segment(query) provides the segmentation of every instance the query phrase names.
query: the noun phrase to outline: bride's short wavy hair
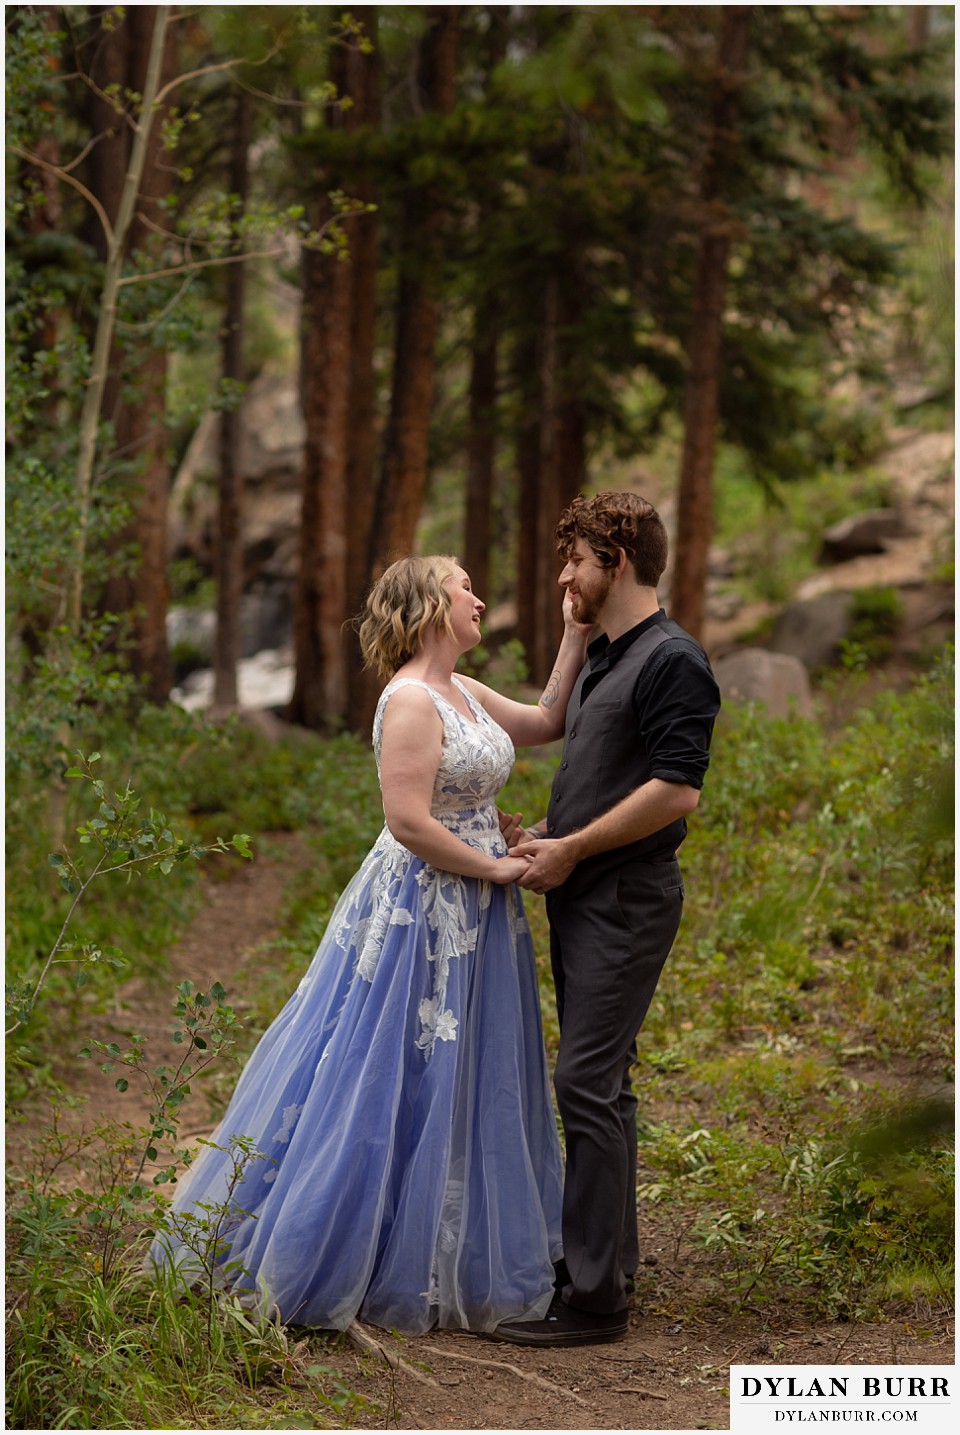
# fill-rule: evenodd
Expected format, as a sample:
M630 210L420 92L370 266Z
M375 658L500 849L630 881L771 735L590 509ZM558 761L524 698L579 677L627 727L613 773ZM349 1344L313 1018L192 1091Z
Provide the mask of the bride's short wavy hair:
M360 645L365 664L387 679L421 650L425 636L431 628L439 628L453 636L449 618L451 599L443 584L454 574L458 559L445 555L402 558L389 566L373 585L357 622Z

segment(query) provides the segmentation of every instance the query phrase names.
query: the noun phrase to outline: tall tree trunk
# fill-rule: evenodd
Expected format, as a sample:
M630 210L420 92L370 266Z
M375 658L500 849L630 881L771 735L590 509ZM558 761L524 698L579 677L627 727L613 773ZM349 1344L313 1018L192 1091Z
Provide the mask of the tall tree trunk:
M114 456L134 470L131 495L134 518L119 540L119 547L134 545L138 557L132 574L119 567L107 582L102 605L109 611L133 613L134 648L131 657L132 669L144 679L147 695L155 701L166 700L173 677L166 635L168 600L168 509L170 470L165 422L167 367L166 352L148 340L125 352L121 344L114 345L103 395L103 413L113 426ZM125 68L124 88L143 93L157 18L157 6L130 7L122 24L106 35L98 57L108 76L113 76L121 63ZM162 222L161 205L171 191L170 164L154 114L150 128L135 214L130 223L126 252L136 252L149 238L149 221ZM112 219L119 212L118 175L122 177L132 154L130 134L125 124L113 113L114 134L106 143L95 175L102 186L101 202ZM173 76L175 64L175 25L166 25L159 83L161 87Z
M347 617L358 614L370 581L370 546L376 494L377 425L375 356L379 235L378 215L374 210L347 221L352 297L350 400L348 431L347 484L350 511L347 533ZM362 13L365 29L375 48L368 55L351 49L347 62L347 88L354 105L345 114L345 129L360 136L380 129L380 70L377 7L365 7ZM345 638L348 691L347 725L358 732L369 726L377 697L371 675L365 673L356 637ZM344 184L350 193L367 204L377 204L377 185L360 167Z
M335 729L347 714L347 671L343 627L347 611L347 464L350 409L351 344L353 283L348 260L313 250L305 253L301 385L306 434L303 476L299 566L294 598L294 638L296 678L288 715L294 721L313 729ZM331 64L331 78L340 94L343 90L346 66L343 49L337 49ZM319 206L318 229L328 222L334 212L326 196ZM339 127L343 114L336 106L328 112L328 124Z
M532 682L545 681L549 674L548 665L552 656L551 594L548 590L547 575L548 563L554 552L553 538L559 513L555 498L555 484L560 462L557 410L559 399L559 298L557 277L554 273L547 281L544 311L544 325L541 352L541 391L542 395L535 531L536 535L536 551L533 565L536 576L536 588L533 598L535 625L528 660Z
M442 259L443 199L430 188L411 190L404 208L399 262L400 275L395 315L394 361L390 410L383 443L381 467L368 528L369 540L361 593L392 560L412 552L426 484L429 425L433 398L435 346L439 309L436 287ZM459 33L459 7L426 7L427 29L422 41L416 79L418 108L448 114L453 108ZM351 683L350 724L358 731L369 731L379 689L379 679L356 663Z
M910 6L907 17L908 37L911 47L919 49L925 46L929 42L931 17L931 6L924 4Z
M79 634L83 615L85 574L90 516L100 424L103 418L117 316L118 298L125 253L149 156L154 101L160 86L167 40L168 6L153 8L141 93L141 108L135 122L129 157L123 168L123 180L115 213L106 211L104 276L100 293L89 371L79 421L77 457L74 468L74 493L76 505L76 526L74 546L66 561L66 640ZM62 843L65 824L65 785L62 779L52 785L49 798L50 835L57 847ZM57 738L62 750L69 751L69 725L62 723Z
M481 298L475 306L473 343L468 403L467 467L463 564L471 578L474 591L486 599L490 596L490 559L496 439L495 411L497 395L497 362L499 306L495 297L488 295Z
M560 593L557 583L560 568L555 543L555 529L561 512L581 490L586 479L586 416L577 378L581 366L579 326L582 312L582 283L576 254L571 254L562 277L553 277L548 294L548 372L545 376L545 420L549 433L542 445L541 521L542 527L539 568L539 611L536 681L547 680L563 628Z
M474 304L474 322L468 404L467 467L464 536L462 551L464 566L471 576L474 590L487 600L492 598L490 575L497 430L498 353L501 307L497 293L490 287L483 287ZM486 35L483 65L485 87L489 86L492 75L506 55L511 20L503 8L495 7L489 12L490 22ZM477 232L482 238L500 192L500 182L497 176L483 186L478 200Z
M33 152L50 168L26 166L21 186L32 193L33 203L25 211L23 221L26 232L38 238L59 232L62 224L62 209L59 178L52 172L60 160L60 139L53 100L46 100L40 105L49 125L36 136ZM56 347L58 327L62 308L49 304L40 317L32 346L35 353L52 356ZM45 56L45 65L51 75L57 75L61 69L59 47L57 38L58 14L55 6L45 6L42 10L43 23L49 38L49 47ZM50 422L54 423L59 400L57 390L60 385L54 362L48 362L37 374L49 375L49 391L41 405Z
M91 362L79 423L79 439L75 478L78 515L75 549L71 556L67 614L68 628L77 632L81 619L89 517L99 425L101 421L116 324L118 296L125 252L149 158L154 99L159 89L166 47L168 6L150 7L149 49L147 54L140 112L136 120L129 160L125 166L122 190L115 220L111 223Z
M216 548L216 637L214 649L214 708L225 711L238 706L238 665L241 654L240 608L243 589L243 547L244 477L239 464L241 425L241 409L233 408L220 414L218 526ZM240 261L226 267L225 321L221 350L223 379L234 385L242 384L245 378L244 353L246 266ZM234 220L238 235L237 250L242 249L241 224L246 210L249 190L249 153L252 125L252 104L246 88L237 89L230 157L230 192L236 206Z
M539 382L539 433L528 426L521 470L521 532L527 536L521 567L526 587L521 603L524 619L520 630L533 682L547 680L562 630L561 597L557 581L559 569L554 532L561 512L579 492L585 480L586 417L576 385L577 359L577 330L581 304L575 256L571 255L562 277L554 273L547 279L537 366Z
M438 274L442 259L443 204L441 196L429 187L411 191L404 211L400 277L397 305L392 397L373 529L371 572L375 574L393 560L412 551L426 483L429 424L433 397L435 345L439 311ZM454 101L460 10L457 6L426 7L427 29L421 44L418 80L421 109L449 115Z
M710 134L701 187L704 224L699 250L684 402L684 438L679 479L677 528L671 595L671 615L695 637L702 636L705 613L708 561L713 531L713 476L718 416L724 302L726 294L731 220L724 201L737 150L736 126L739 90L746 61L750 10L747 6L724 6L721 14Z
M518 501L516 602L517 606L517 635L523 647L527 666L532 671L534 667L538 616L537 599L540 570L541 537L539 529L541 451L541 415L543 407L539 338L535 331L531 330L517 342L513 366L513 382L521 403L516 439L516 462Z
M24 160L19 186L33 198L23 215L24 231L38 241L36 262L42 265L43 237L58 233L63 225L59 178L52 172L60 162L60 140L56 122L56 107L50 99L40 104L47 126L35 138L33 152L49 169ZM56 431L63 398L63 381L55 361L58 333L62 317L62 306L49 303L37 317L37 327L28 340L34 370L44 396L38 400L37 409L51 432ZM65 595L54 574L44 574L42 579L46 590L57 597L41 610L35 590L31 595L29 616L20 605L12 618L12 635L16 633L31 664L42 650L41 633L51 625L62 624L65 614ZM58 75L61 69L59 46L57 39L58 13L54 6L46 6L41 15L50 40L44 62L51 76Z

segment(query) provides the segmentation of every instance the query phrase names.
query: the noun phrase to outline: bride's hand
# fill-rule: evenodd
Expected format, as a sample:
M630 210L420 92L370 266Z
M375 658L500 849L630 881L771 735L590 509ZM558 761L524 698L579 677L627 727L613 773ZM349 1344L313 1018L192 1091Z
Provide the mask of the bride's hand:
M508 885L517 881L525 874L530 865L531 859L527 857L518 858L510 855L496 859L491 879L496 885Z
M594 625L590 623L585 624L577 622L573 617L573 604L570 589L565 589L562 604L562 613L565 629L569 632L580 635L585 638L593 631Z

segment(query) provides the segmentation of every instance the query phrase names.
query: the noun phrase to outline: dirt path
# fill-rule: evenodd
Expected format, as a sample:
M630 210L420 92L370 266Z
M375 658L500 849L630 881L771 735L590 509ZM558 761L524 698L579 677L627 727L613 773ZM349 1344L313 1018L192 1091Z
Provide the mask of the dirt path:
M675 1265L675 1237L645 1210L640 1237L646 1263L625 1339L609 1346L533 1351L449 1331L402 1339L368 1329L401 1366L388 1365L380 1354L362 1351L342 1337L315 1337L320 1361L337 1369L346 1384L371 1404L357 1429L603 1429L668 1430L723 1429L729 1427L728 1370L732 1363L950 1365L954 1360L952 1327L933 1316L922 1331L905 1319L874 1326L812 1325L783 1312L736 1319L699 1315L694 1323L684 1312L710 1310L697 1294L704 1273ZM215 977L229 985L230 999L241 1006L269 952L286 881L311 858L302 838L273 835L266 855L205 881L204 901L184 938L171 954L169 973L160 984L134 979L123 988L118 1006L96 1035L119 1041L134 1028L152 1039L157 1062L171 1024L171 995L174 984L188 978L205 990ZM80 1093L89 1097L87 1120L107 1117L141 1123L147 1110L134 1090L119 1098L109 1082L91 1068ZM193 1136L213 1122L193 1096L185 1124Z

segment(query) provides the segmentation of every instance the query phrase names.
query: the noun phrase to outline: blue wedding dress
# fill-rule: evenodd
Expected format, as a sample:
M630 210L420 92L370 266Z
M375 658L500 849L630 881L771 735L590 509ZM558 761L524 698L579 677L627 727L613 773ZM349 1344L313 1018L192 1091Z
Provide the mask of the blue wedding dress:
M562 1167L545 1060L532 944L518 889L440 872L400 846L386 827L343 893L308 971L253 1053L212 1141L227 1149L233 1136L250 1137L262 1155L247 1163L240 1184L229 1192L236 1156L215 1147L206 1148L179 1184L170 1213L149 1254L154 1265L171 1264L187 1284L204 1274L195 1225L229 1201L231 1211L216 1258L218 1277L253 1305L293 1324L343 1330L355 1317L411 1335L438 1326L488 1331L509 1318L544 1316L553 1293L553 1261L559 1259ZM442 757L433 792L432 814L471 847L503 855L495 801L515 757L510 739L460 683L472 722L426 684L444 726ZM383 711L403 677L384 689L374 723L374 746L379 766Z

